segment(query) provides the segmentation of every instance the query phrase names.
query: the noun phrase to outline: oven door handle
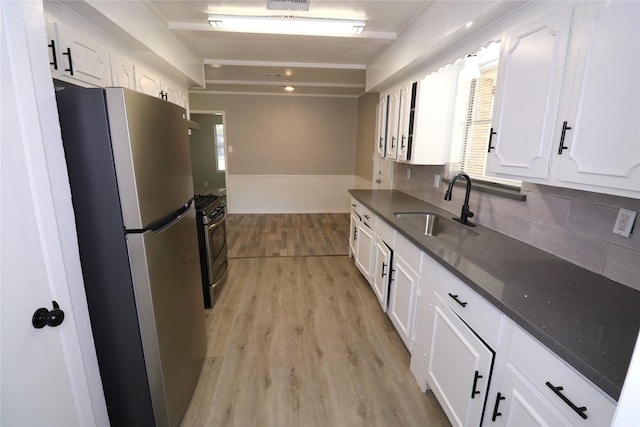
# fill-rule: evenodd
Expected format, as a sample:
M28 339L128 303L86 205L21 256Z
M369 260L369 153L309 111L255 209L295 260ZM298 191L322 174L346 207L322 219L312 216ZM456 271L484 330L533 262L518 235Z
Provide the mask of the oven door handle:
M226 212L222 211L221 215L218 216L212 219L213 221L209 224L207 224L207 230L210 231L215 228L221 225L221 224L224 220L226 216Z

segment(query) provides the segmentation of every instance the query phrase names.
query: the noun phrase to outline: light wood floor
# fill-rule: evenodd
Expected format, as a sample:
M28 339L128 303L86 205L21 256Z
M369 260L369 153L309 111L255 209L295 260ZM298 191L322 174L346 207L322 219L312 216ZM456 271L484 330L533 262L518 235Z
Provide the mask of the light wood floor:
M448 422L432 393L422 394L409 370L409 354L365 281L348 256L337 256L319 256L258 256L231 259L227 282L214 308L207 311L208 347L201 377L181 426L423 426L448 426ZM266 222L287 223L287 217L270 216ZM344 227L341 245L347 247L348 222ZM251 248L251 242L234 242L239 247ZM256 218L243 218L243 221L262 221Z
M229 215L226 222L229 258L242 258L253 257L329 255L348 255L348 240L349 214L235 214Z

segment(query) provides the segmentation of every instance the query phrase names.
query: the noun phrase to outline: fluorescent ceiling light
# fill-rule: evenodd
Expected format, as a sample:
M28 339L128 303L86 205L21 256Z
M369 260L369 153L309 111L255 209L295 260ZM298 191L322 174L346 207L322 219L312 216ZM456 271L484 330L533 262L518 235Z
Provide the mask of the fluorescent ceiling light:
M358 20L312 18L289 16L243 16L210 14L208 19L211 26L216 29L223 29L233 31L260 33L311 35L330 35L361 34L364 30L366 22Z

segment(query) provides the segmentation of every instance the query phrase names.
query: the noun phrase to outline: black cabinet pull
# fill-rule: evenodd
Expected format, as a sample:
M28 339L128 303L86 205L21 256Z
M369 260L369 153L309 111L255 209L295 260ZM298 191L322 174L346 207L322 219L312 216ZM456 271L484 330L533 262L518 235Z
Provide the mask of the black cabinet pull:
M466 307L467 303L468 302L464 302L460 301L457 294L453 295L455 294L448 293L449 296L455 301L463 307Z
M495 149L495 146L492 146L492 140L493 136L497 134L494 130L494 128L491 128L490 131L489 139L488 144L488 148L487 152L491 152L492 149Z
M586 407L578 407L572 402L563 394L561 392L564 388L561 386L555 387L547 380L546 384L549 388L583 419L587 419L588 417L584 412L588 411Z
M354 227L353 239L354 241L357 240L357 227Z
M385 267L387 267L387 264L383 262L382 265L381 279L382 278L383 278L388 274L385 271Z
M477 383L478 379L483 378L483 376L478 373L480 372L476 370L475 372L473 385L471 397L473 400L476 394L480 394L481 392L476 390Z
M573 128L568 126L568 122L564 120L561 135L560 143L558 151L558 154L562 154L564 150L568 148L568 147L564 145L565 135L567 130L571 130Z
M391 148L392 150L395 149L395 145L396 147L395 143L396 137L394 136L392 136Z
M492 422L495 422L498 416L502 416L502 412L498 412L499 406L501 401L507 399L499 392L498 391L492 417Z
M72 57L70 48L67 48L65 53L64 51L62 54L68 57L69 68L65 68L65 71L68 71L72 77L74 74L72 61Z
M47 46L51 49L52 53L52 55L53 61L49 63L51 64L49 65L53 65L54 69L55 70L59 69L58 68L56 51L55 42L55 40L51 40L51 43Z
M404 141L405 143L406 136L404 135L402 135L401 144L401 150L404 150L405 145Z
M382 149L383 145L383 139L381 136L379 139L379 148Z

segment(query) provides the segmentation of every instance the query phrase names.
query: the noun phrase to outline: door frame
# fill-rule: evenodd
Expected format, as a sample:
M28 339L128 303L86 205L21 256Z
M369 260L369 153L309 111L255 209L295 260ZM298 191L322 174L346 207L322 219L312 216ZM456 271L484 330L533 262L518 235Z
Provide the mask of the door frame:
M229 156L227 136L227 132L226 115L225 111L219 110L190 110L189 115L195 114L220 115L222 116L223 132L224 145L225 157L225 169L224 173L225 177L225 189L226 197L229 198L228 191L229 183L228 179L229 167ZM227 207L229 204L227 201Z

